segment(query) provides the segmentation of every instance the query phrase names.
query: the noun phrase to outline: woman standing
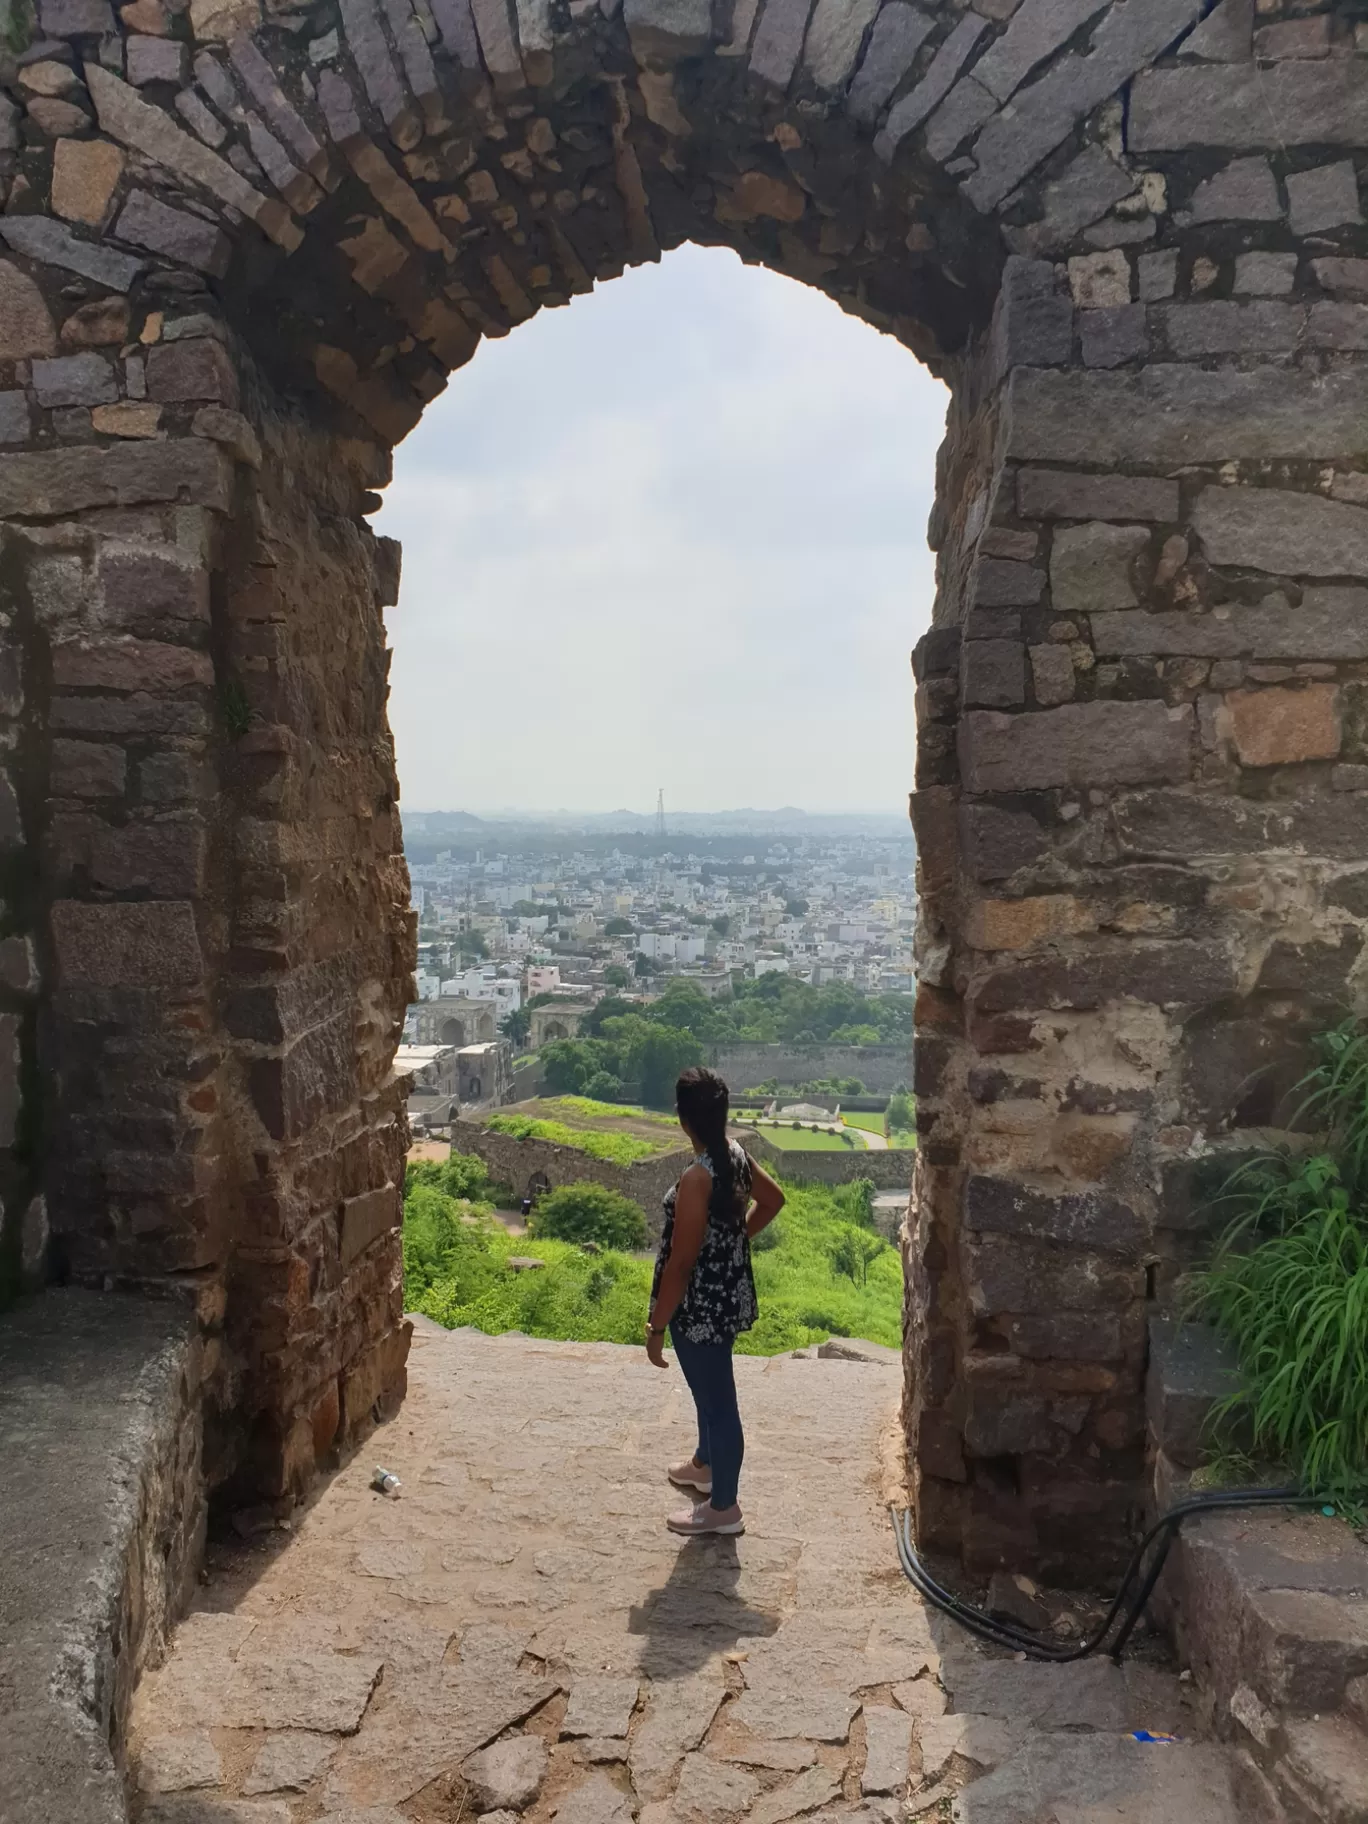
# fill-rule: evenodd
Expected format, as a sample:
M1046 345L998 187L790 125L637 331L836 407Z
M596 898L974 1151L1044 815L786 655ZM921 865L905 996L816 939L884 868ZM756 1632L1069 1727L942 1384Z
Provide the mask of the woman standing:
M677 1080L675 1109L696 1157L664 1199L664 1227L654 1275L647 1329L647 1354L654 1366L667 1367L662 1348L667 1328L698 1413L698 1446L692 1458L668 1471L670 1481L705 1498L667 1518L668 1528L685 1536L743 1533L745 1524L736 1498L744 1448L732 1361L734 1337L754 1324L758 1310L749 1243L781 1211L785 1196L776 1182L727 1136L729 1092L723 1079L702 1067L686 1070Z

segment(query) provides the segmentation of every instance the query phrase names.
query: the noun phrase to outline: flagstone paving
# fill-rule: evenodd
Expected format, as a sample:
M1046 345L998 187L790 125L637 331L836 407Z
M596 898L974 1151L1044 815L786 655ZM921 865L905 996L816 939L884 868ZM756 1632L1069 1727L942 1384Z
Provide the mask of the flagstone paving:
M1185 1686L1153 1665L1030 1666L982 1651L926 1609L900 1575L881 1493L880 1456L896 1417L900 1372L885 1364L789 1357L737 1360L748 1439L744 1538L679 1541L662 1524L679 1501L662 1472L690 1443L690 1404L678 1370L654 1371L637 1349L441 1331L419 1322L406 1404L359 1458L325 1484L291 1529L212 1551L200 1601L136 1696L129 1750L134 1817L142 1824L629 1824L891 1824L908 1817L984 1824L1237 1824L1224 1751L1214 1744L1140 1745L1130 1730L1191 1732ZM376 1461L402 1478L391 1498L367 1486Z

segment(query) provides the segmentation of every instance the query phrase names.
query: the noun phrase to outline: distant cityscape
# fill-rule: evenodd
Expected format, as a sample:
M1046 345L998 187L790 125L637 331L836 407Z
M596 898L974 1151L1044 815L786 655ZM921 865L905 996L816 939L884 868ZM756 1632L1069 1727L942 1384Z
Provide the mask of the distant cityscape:
M459 813L422 813L405 819L413 901L418 921L418 1004L410 1010L406 1039L465 1044L511 1035L524 1044L561 1036L554 1002L592 1005L605 994L650 1001L681 977L711 999L727 998L735 981L778 973L817 987L839 982L868 995L913 992L912 950L916 919L914 842L906 822L877 816L812 817L788 810L668 817L635 817L492 822Z

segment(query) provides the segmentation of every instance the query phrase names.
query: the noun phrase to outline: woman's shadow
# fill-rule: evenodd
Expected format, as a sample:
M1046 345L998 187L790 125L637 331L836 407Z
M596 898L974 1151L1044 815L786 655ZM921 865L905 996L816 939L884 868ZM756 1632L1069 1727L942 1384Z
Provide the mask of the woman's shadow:
M652 1679L681 1678L701 1669L711 1658L732 1648L743 1639L772 1635L781 1624L777 1579L774 1612L749 1606L737 1590L743 1568L736 1537L717 1536L686 1541L680 1549L664 1584L648 1592L643 1602L630 1608L628 1632L646 1637L640 1660L641 1670Z

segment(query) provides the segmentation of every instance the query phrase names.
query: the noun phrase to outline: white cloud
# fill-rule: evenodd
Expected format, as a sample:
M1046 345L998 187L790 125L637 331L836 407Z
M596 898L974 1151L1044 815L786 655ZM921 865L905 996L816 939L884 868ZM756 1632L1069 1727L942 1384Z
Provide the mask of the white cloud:
M413 809L652 809L658 786L679 810L798 804L813 810L898 809L912 780L911 647L929 620L934 570L924 537L947 394L906 351L816 293L715 250L688 247L483 346L396 454L394 482L375 527L404 541L402 601L388 616L394 654L391 707L405 805Z

